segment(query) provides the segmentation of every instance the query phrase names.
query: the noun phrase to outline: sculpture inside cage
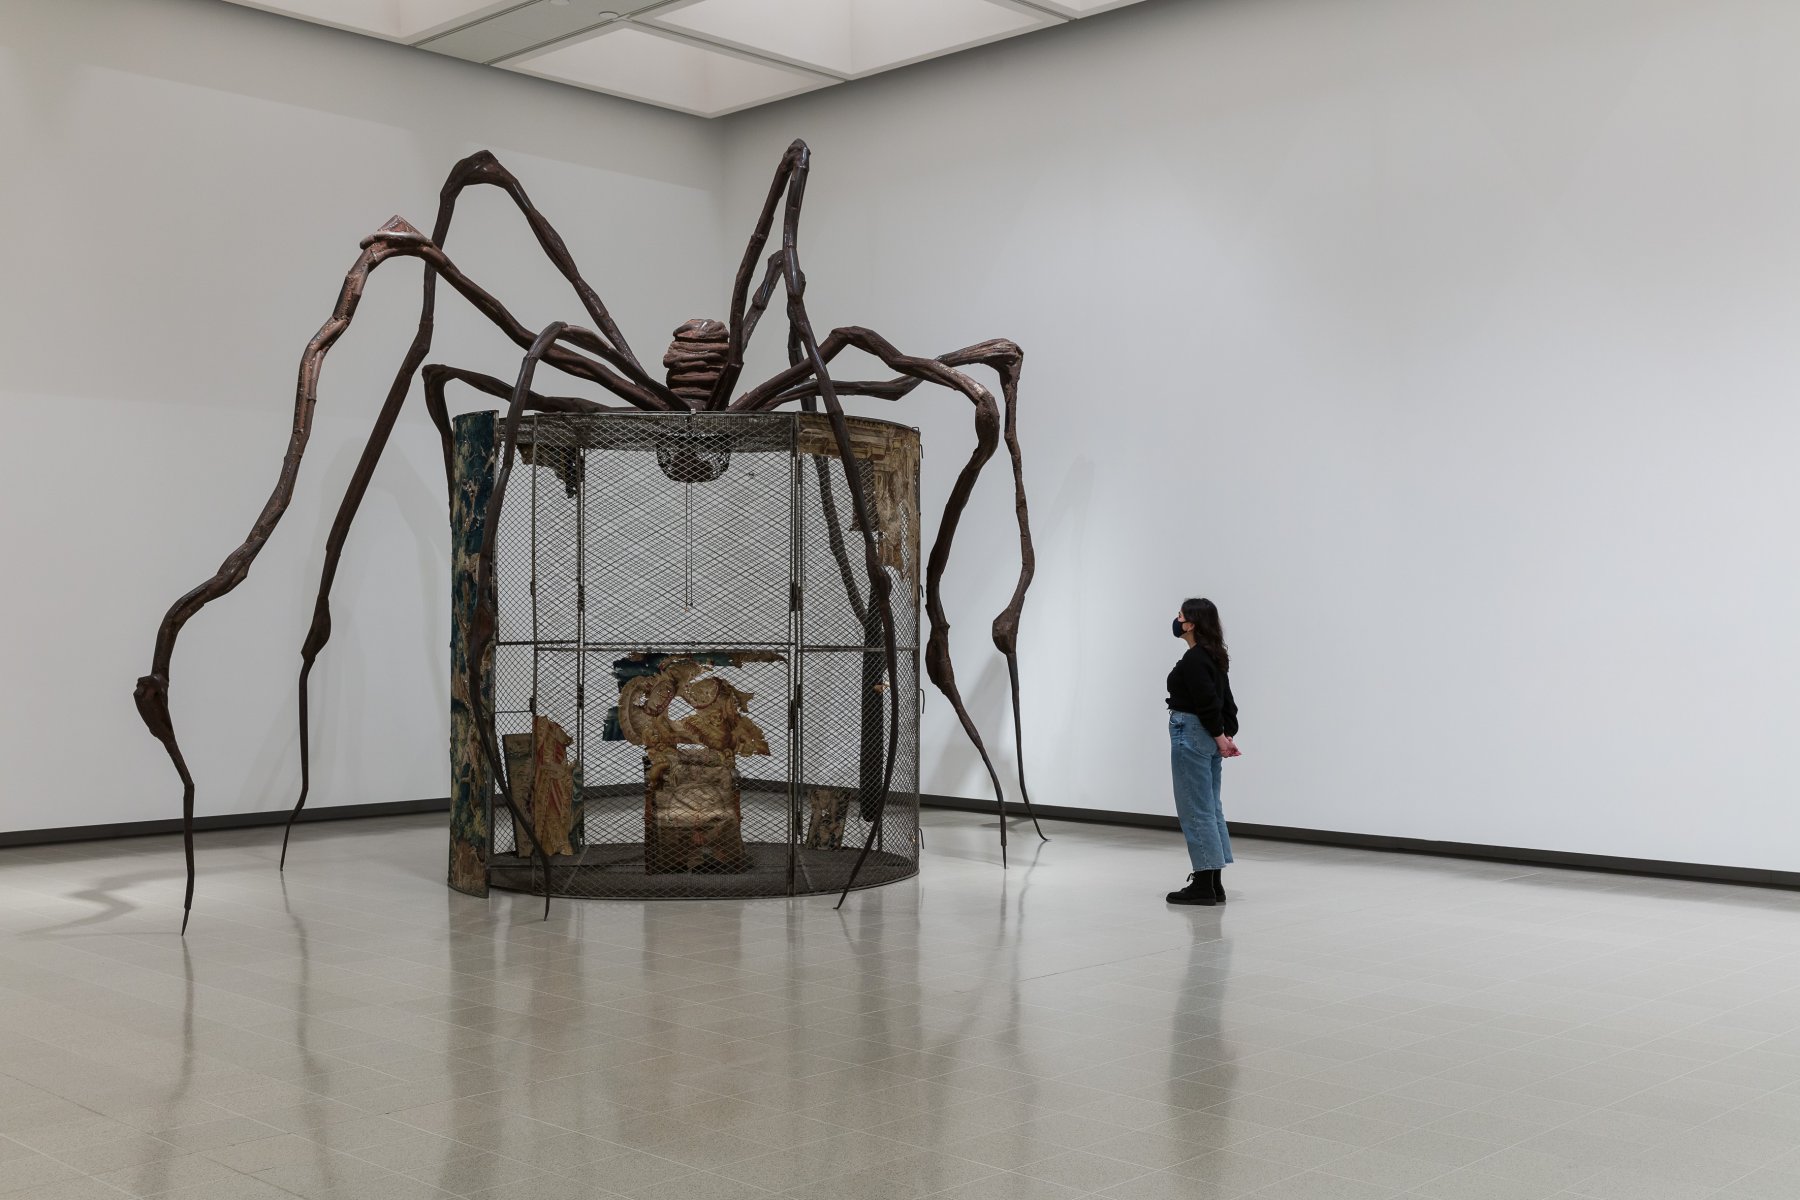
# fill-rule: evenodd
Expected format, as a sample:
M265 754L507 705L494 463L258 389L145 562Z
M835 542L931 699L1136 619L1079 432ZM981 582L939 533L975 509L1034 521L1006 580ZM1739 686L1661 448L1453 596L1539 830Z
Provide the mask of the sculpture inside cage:
M719 676L706 674L707 665L692 657L642 654L614 662L614 677L622 680L614 724L623 739L645 749L644 859L646 875L683 871L738 872L752 868L742 840L742 807L737 756L771 754L766 737L745 709L753 696ZM693 710L687 717L671 718L671 705L682 701Z
M451 687L454 776L452 884L472 886L492 869L474 848L492 841L492 803L509 814L508 829L530 841L548 906L554 865L506 771L497 711L493 705L497 615L493 574L497 531L515 455L572 497L583 493L587 465L571 446L524 446L518 434L522 417L619 412L588 397L541 394L532 387L540 363L604 390L646 416L729 418L715 427L691 430L654 449L659 470L671 483L702 485L725 479L734 465L736 427L793 403L819 421L805 435L830 442L844 465L855 461L843 394L898 400L929 382L971 403L975 446L953 482L921 580L931 630L918 657L978 753L996 793L1003 865L1007 831L1006 790L957 686L939 588L957 526L983 468L1003 441L1011 464L1021 566L1010 601L991 624L992 640L1006 661L1026 815L1017 641L1020 617L1035 567L1015 418L1022 351L1014 342L994 338L929 358L905 354L873 330L846 324L817 337L806 309L798 225L812 156L797 140L783 154L733 282L727 320L687 320L663 357L666 381L649 374L552 227L494 155L483 150L457 163L444 185L430 237L397 216L364 240L329 317L301 355L291 434L273 490L242 541L211 576L173 601L158 627L150 670L137 679L133 698L147 729L161 742L180 780L187 875L182 929L191 913L195 882L193 827L196 786L175 731L169 700L174 648L188 620L242 583L290 504L311 430L324 358L350 326L373 270L397 258L419 258L425 267L420 318L331 526L311 625L302 644L298 684L300 788L281 851L311 791L308 677L332 631L330 593L348 533L416 377L443 442L459 568ZM847 579L862 573L860 646L880 645L880 656L862 654L860 695L887 693L883 704L859 700L861 764L884 773L880 789L856 804L854 818L866 826L858 863L875 853L900 749L902 694L893 587L894 548L883 544L874 514L882 502L855 470L844 470L842 494L831 499L824 467L816 465L822 493L848 520L828 523L834 566ZM443 249L460 195L476 184L498 187L513 201L552 264L573 287L592 328L555 320L534 334L504 304L459 269ZM525 352L514 383L460 367L429 362L439 279L445 282ZM746 345L779 289L786 294L788 368L740 390ZM502 429L489 422L485 444L458 444L452 433L446 392L453 382L508 402ZM588 799L582 754L588 742L578 716L568 765L568 849L577 850ZM835 784L809 792L821 843L842 842ZM894 375L886 379L837 379L829 365L847 350L867 354ZM993 370L1001 399L967 372L973 366ZM465 455L487 456L491 472L459 472ZM787 772L786 788L815 787L798 768ZM779 249L762 261L779 216ZM532 778L544 764L534 730ZM465 802L484 787L492 790L489 805Z

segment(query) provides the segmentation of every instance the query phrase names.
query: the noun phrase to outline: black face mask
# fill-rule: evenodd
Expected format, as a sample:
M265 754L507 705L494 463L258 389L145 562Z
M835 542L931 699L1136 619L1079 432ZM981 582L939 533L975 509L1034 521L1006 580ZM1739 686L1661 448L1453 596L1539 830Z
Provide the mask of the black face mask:
M1183 625L1184 623L1182 618L1173 619L1172 628L1173 635L1178 639L1185 639L1186 634Z

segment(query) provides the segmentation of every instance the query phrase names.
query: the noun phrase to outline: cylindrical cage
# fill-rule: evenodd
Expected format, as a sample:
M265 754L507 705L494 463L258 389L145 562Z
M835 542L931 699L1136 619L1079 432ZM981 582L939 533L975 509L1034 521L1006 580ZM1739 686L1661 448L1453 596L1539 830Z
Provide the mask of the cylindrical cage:
M794 895L842 890L871 831L874 846L855 883L870 886L915 875L918 862L919 550L917 430L878 420L849 419L852 452L889 591L897 658L891 681L863 543L836 437L822 414L635 413L542 414L523 417L496 533L492 597L498 617L484 703L472 707L465 682L467 633L478 599L476 569L504 422L489 411L455 421L451 886L480 895L490 886L573 897L696 898ZM487 709L516 813L500 800L474 714ZM885 805L889 724L897 709L899 733Z

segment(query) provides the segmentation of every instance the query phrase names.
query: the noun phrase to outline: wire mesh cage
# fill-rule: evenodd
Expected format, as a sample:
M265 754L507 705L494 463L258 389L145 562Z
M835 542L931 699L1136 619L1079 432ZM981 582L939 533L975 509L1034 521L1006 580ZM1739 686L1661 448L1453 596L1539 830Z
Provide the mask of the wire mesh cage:
M492 578L497 627L481 706L452 684L451 887L482 895L489 886L574 897L693 898L794 895L842 890L870 833L874 847L855 881L860 888L913 876L918 865L919 549L917 430L887 422L850 418L851 444L882 569L890 579L897 660L891 681L843 459L824 415L605 412L524 417L496 531ZM484 411L455 421L452 681L465 680L467 631L477 602L476 563L500 444L498 414ZM499 804L475 720L491 711L515 808ZM885 805L889 722L896 708L900 731Z

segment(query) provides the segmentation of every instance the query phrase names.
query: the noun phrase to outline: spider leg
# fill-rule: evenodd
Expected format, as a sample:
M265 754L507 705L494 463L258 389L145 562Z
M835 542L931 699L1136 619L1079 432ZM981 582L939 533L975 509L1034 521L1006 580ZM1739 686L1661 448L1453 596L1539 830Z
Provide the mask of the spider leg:
M345 492L327 540L313 620L301 649L302 663L298 679L298 724L301 782L299 795L285 825L278 870L284 870L292 830L310 795L309 678L317 657L332 634L329 597L349 530L399 414L400 404L384 405ZM459 368L431 364L423 368L426 407L444 443L447 482L452 479L452 439L444 393L448 382L460 381L490 395L510 399L514 387L492 376ZM544 396L529 392L526 405L535 411L569 412L601 411L607 407L580 397ZM409 363L402 366L402 373L409 383L412 371Z
M796 139L785 151L779 163L735 278L728 320L728 346L726 362L704 407L708 409L724 408L742 372L744 352L750 336L772 292L778 267L789 280L790 358L794 357L793 311L795 302L792 284L799 276L796 246L799 205L810 166L810 150L803 140ZM751 280L771 232L778 207L784 207L782 248L770 257L764 283L758 291L756 307L746 313ZM804 322L804 305L799 308Z
M503 399L510 399L513 386L495 377L472 371L440 364L428 364L421 371L427 412L440 436L444 451L447 481L454 479L453 436L444 393L449 382L462 382L484 393ZM553 412L632 411L599 404L581 397L543 396L532 392L527 406L534 411Z
M911 381L936 383L965 395L975 407L976 447L955 480L926 566L926 607L931 626L925 653L927 672L934 685L948 698L965 732L979 754L993 784L1000 821L1003 865L1007 856L1007 816L1005 794L994 763L960 693L949 651L950 624L941 602L941 582L961 516L982 469L992 457L999 442L1002 424L999 408L988 389L941 361L903 355L880 335L862 327L845 327L831 331L828 341L834 348L851 347L870 353Z
M440 436L444 451L447 483L453 486L454 466L454 441L445 395L447 384L452 381L465 383L479 391L504 399L510 399L513 386L495 377L461 368L429 363L419 373L424 385L424 400L427 412ZM639 411L634 408L602 405L581 397L547 396L532 392L528 401L527 410L546 412Z
M869 626L871 615L861 593L842 533L836 499L831 487L829 463L821 456L813 457L827 539L845 587L847 599L859 623ZM765 277L754 298L745 319L746 338L758 322L783 274L786 253L783 249L770 257ZM806 363L805 351L794 329L790 325L787 348L790 367ZM839 350L829 348L829 338L821 346L821 354L827 363ZM809 393L801 402L807 411L816 411L813 394Z
M860 719L859 808L865 820L874 817L886 788L871 788L872 782L882 778L887 759L879 738L885 663L865 653L862 670ZM869 643L881 638L880 615L865 602L841 527L836 497L831 484L831 464L824 456L812 455L812 459L828 543L851 609ZM776 285L785 275L786 249L770 256L764 280L753 299L744 324L746 341L766 308ZM808 361L797 331L790 322L786 347L791 367ZM811 395L802 400L806 411L817 410ZM820 349L827 362L837 352Z
M827 532L827 539L846 589L846 597L858 621L867 626L872 618L858 585L842 533L835 496L830 485L829 463L822 457L814 456L815 471L820 493L821 510ZM746 337L756 324L769 301L774 288L781 279L785 264L785 249L771 256L763 283L756 294L746 318ZM805 352L795 331L790 325L787 349L791 367L806 363ZM842 348L831 348L829 336L820 348L824 361L829 362ZM806 411L817 411L813 393L801 401Z
M498 187L512 199L527 221L545 254L576 292L606 348L595 351L661 403L641 406L670 410L685 407L665 383L652 377L641 365L595 290L582 278L562 237L529 199L520 182L488 151L482 150L456 164L442 190L438 223L434 228L432 241L442 247L458 194L469 185L486 184Z
M815 411L813 401L819 394L811 361L802 354L797 355L790 348L790 367L763 383L749 389L727 405L727 411L742 412L766 411L790 400L798 400L807 411ZM919 381L910 380L884 385L833 381L838 394L874 394L867 391L871 386L896 387L895 397L911 390ZM832 330L819 345L820 356L827 365L847 346L836 330Z
M494 713L482 705L484 664L496 635L498 615L491 595L499 521L510 476L521 417L532 394L529 388L539 361L544 359L558 340L585 332L561 322L552 322L537 337L524 357L510 399L498 454L498 463L485 517L481 548L477 564L476 607L470 623L468 695L475 714L480 743L493 778L498 782L503 804L515 817L515 826L526 826L515 803L494 732ZM550 910L551 882L549 856L532 828L526 828L544 872L545 920Z
M876 822L886 795L886 765L890 758L881 742L881 714L887 695L882 686L887 667L894 666L866 652L862 656L860 685L859 774L859 812L865 821ZM811 455L827 540L851 609L862 630L865 647L882 640L882 614L865 602L842 530L831 478L832 465L825 456ZM747 328L753 327L773 288L776 272L784 266L785 250L770 258L769 273L751 308ZM791 366L806 361L800 336L790 323L787 349ZM850 458L840 460L847 477L852 473ZM802 402L808 412L817 408L810 396ZM820 350L826 362L837 352Z
M195 878L193 839L194 781L179 747L168 705L171 658L182 627L208 603L230 592L242 582L291 501L303 453L310 436L320 367L326 353L351 323L372 270L395 253L384 234L414 231L397 218L366 243L344 282L331 316L310 341L301 362L292 431L274 489L239 547L230 553L212 576L174 601L158 628L151 670L137 681L133 696L141 718L169 754L183 783L183 829L187 874L182 932L190 917Z
M1047 841L1036 816L1025 780L1021 704L1021 689L1017 651L1018 629L1026 594L1035 575L1035 549L1030 530L1028 503L1024 483L1022 454L1017 435L1017 393L1024 352L1016 344L1003 339L996 339L939 357L949 367L979 364L992 368L1001 380L1004 416L1002 434L1011 465L1020 549L1020 570L1012 597L991 625L991 638L1008 665L1016 756L1021 799L1040 839Z
M469 186L486 184L502 188L521 211L547 255L576 291L601 332L570 328L569 341L595 354L603 361L597 363L562 347L551 347L544 358L566 372L596 383L641 409L668 410L683 406L666 385L648 376L628 347L596 293L579 274L559 234L534 207L518 182L488 151L481 151L455 164L440 192L440 204L428 249L400 249L427 260L419 330L414 341L429 344L434 316L438 262L440 258L461 193ZM522 349L531 347L535 333L514 318L492 297L445 272L445 277ZM406 232L418 237L409 225Z
M752 299L751 304L743 319L742 339L746 343L766 310L776 286L781 282L785 258L785 251L778 251L769 257L763 281ZM791 362L799 350L790 339L789 353Z
M427 262L423 284L419 327L393 381L331 527L312 620L301 649L302 662L297 683L301 789L285 827L278 869L284 870L292 829L310 794L309 676L317 657L331 637L330 592L349 530L410 389L412 379L429 350L434 324L437 271ZM431 240L440 249L446 240L462 191L473 185L492 185L505 192L523 214L544 252L576 292L601 333L584 332L587 347L625 374L630 380L596 379L639 407L669 409L679 403L666 385L651 378L634 355L596 292L582 278L561 236L531 202L518 180L485 149L456 163L440 191L440 202ZM435 393L427 380L427 406L443 440L447 478L450 474L451 442L440 382ZM510 396L511 389L502 382L470 371L451 375L499 397ZM515 341L531 345L530 333L507 315ZM579 407L558 411L587 411ZM576 406L590 403L571 399Z
M869 505L855 463L848 427L804 304L805 281L798 257L798 225L810 163L810 151L804 142L796 139L783 155L735 282L730 316L728 361L709 400L708 408L722 408L741 372L746 326L745 313L750 279L769 235L778 202L782 208L782 248L770 265L779 264L786 289L789 361L814 375L844 466L852 511L862 535L871 609L879 616L883 652L890 697L897 682L897 654L891 598L892 580L880 562ZM866 840L853 866L838 904L842 905L874 846L891 784L899 738L899 706L897 698L889 701L889 722L881 788ZM765 282L763 291L772 292L772 284Z
M1017 630L1025 596L1035 573L1035 549L1030 535L1028 505L1023 481L1022 456L1017 435L1017 387L1024 352L1014 343L1004 339L994 339L938 356L935 361L953 369L977 364L993 369L1001 381L1005 415L1001 433L1011 461L1022 565L1012 598L992 624L992 638L1007 661L1021 799L1039 837L1046 841L1028 791L1023 768L1021 693L1017 655ZM896 400L912 392L925 378L918 374L884 381L834 380L838 394L866 395ZM761 408L772 408L795 398L806 404L817 388L811 380L795 382L792 370L770 383L786 380L787 386L772 393L767 384L746 395L745 400L762 393ZM843 330L834 330L821 346L828 361L850 343Z
M394 257L417 257L428 265L427 288L440 276L514 340L532 345L532 334L495 298L461 272L439 247L397 216L363 241L360 254L346 275L331 316L308 343L298 370L292 428L274 488L241 544L227 556L213 575L175 600L158 626L150 672L137 680L133 700L148 730L162 742L183 783L183 836L188 869L184 900L183 933L190 917L195 877L193 850L194 783L175 734L168 698L173 650L186 623L212 601L226 595L242 583L290 503L311 432L320 375L326 355L352 322L372 271ZM638 389L595 360L559 346L543 356L564 371L595 381L633 400ZM428 293L426 316L408 354L407 365L391 390L386 404L398 408L430 333ZM570 330L571 343L596 350L602 341L588 330Z

